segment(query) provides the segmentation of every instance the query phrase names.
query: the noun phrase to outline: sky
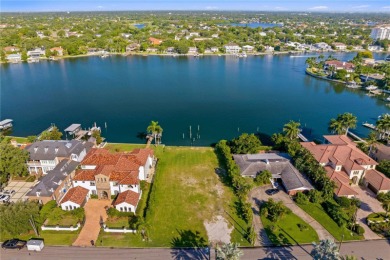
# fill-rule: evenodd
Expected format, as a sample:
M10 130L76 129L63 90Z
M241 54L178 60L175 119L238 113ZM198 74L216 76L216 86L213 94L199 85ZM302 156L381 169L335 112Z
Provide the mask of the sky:
M39 12L62 11L101 11L142 10L203 10L207 11L216 10L216 11L231 10L272 11L295 11L318 12L390 12L390 0L294 0L214 0L210 1L208 0L0 0L0 12Z

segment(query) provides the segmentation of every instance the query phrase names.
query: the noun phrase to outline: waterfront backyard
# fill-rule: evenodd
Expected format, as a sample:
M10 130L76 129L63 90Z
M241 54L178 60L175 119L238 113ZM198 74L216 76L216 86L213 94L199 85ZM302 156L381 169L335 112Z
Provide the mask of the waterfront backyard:
M212 148L188 147L167 147L159 146L154 148L156 157L159 159L149 199L139 204L142 208L146 207L145 216L145 229L147 233L148 241L142 239L141 234L115 234L101 232L97 241L97 246L134 247L174 247L207 246L209 242L204 222L211 221L218 216L222 216L233 230L231 234L232 241L237 242L244 246L250 243L242 236L247 228L246 223L238 217L234 205L236 198L232 190L221 182L215 171L218 167L218 160ZM140 145L122 144L110 144L106 147L113 151L119 151L132 150ZM142 210L137 210L138 214L143 214ZM143 200L146 198L147 194L143 193Z

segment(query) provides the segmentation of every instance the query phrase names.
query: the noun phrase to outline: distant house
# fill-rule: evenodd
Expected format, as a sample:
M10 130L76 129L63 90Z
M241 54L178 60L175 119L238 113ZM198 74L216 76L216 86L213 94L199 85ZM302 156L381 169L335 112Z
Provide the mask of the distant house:
M54 169L62 160L68 159L73 160L78 162L82 161L85 156L88 152L93 146L93 143L88 142L84 142L76 140L67 141L63 140L57 141L47 140L39 141L27 146L25 149L29 152L29 160L27 164L30 174L46 174L50 171Z
M155 37L150 37L149 40L150 44L155 45L160 45L163 41L161 39L153 38Z
M126 191L121 193L120 193L113 204L115 208L119 211L124 212L135 212L136 209L141 196L141 193L136 193L129 190Z
M383 51L384 49L384 48L378 45L369 45L367 49L370 51Z
M8 53L11 52L16 52L20 50L18 47L12 46L7 46L3 48L4 51Z
M340 61L336 60L331 60L329 61L325 61L324 69L328 69L331 67L335 68L335 70L339 70L344 69L348 72L354 72L355 65L353 63Z
M156 48L148 48L147 47L146 52L155 53L159 50Z
M314 47L320 50L331 50L331 46L324 42L320 42L315 44L314 43Z
M176 51L174 47L169 47L166 49L166 53L168 54L172 54L176 53Z
M133 43L127 46L126 47L126 52L134 51L139 49L140 48L140 44L136 43Z
M85 188L79 186L77 187L71 188L60 202L61 208L64 210L73 210L77 208L83 207L88 200L89 198L88 193L89 191Z
M46 37L45 36L43 33L44 32L38 31L36 33L38 37L42 39Z
M375 59L371 58L363 58L362 61L363 64L367 66L367 65L370 66L374 66L375 64Z
M27 54L28 57L34 58L38 58L45 55L45 50L41 48L36 48L36 49L28 51Z
M55 47L50 49L51 52L53 53L57 53L58 56L63 56L63 51L64 51L62 47L61 46L59 47Z
M237 154L233 155L235 163L239 166L240 170L242 176L246 177L250 177L254 178L260 173L266 170L270 171L272 174L272 181L276 181L280 179L288 194L290 195L294 195L299 192L307 191L313 189L312 185L309 182L290 162L286 155L271 153L266 153L262 154Z
M264 32L260 32L259 34L260 36L265 37L267 34Z
M377 82L381 81L385 78L385 74L374 73L372 74L360 74L359 78L360 78L362 82L372 81L376 81Z
M241 51L241 47L236 44L230 43L225 45L224 44L225 52L228 54L236 54L240 52Z
M219 38L219 35L217 34L212 34L211 37L214 38Z
M21 54L10 54L6 56L7 61L12 63L16 63L21 62Z
M273 52L274 51L274 47L270 46L265 46L265 51L268 52Z
M326 171L329 178L335 182L337 186L334 193L338 196L345 196L349 197L358 195L359 194L351 187L358 184L361 179L365 185L375 193L390 191L390 179L375 169L377 163L373 159L369 157L356 147L355 143L345 135L332 135L323 137L330 143L317 145L313 142L304 142L300 144L308 150Z
M127 39L133 35L130 33L121 33L121 35L122 37Z
M198 53L198 49L195 47L189 47L188 54L197 54Z
M56 200L58 205L63 196L72 186L72 179L74 175L76 169L79 164L79 162L68 159L61 161L54 169L47 172L42 178L26 195L29 200L36 200L43 204L44 204L52 200Z
M213 38L202 37L198 37L193 39L195 41L203 41L210 40Z
M244 45L242 48L242 50L249 53L253 52L255 48L253 46L249 45Z
M348 48L347 47L344 43L334 42L333 45L334 46L336 50L344 51Z
M390 145L378 144L376 144L374 148L373 147L371 155L376 161L389 160L390 160Z

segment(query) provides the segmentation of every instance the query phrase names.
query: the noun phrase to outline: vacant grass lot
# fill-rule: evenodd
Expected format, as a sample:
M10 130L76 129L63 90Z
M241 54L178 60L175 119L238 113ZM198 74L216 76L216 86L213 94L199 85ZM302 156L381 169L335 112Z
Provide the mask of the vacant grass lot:
M296 215L292 213L284 215L283 218L276 222L272 222L261 213L261 220L264 226L266 232L269 238L273 244L278 245L292 245L297 244L317 242L319 239L317 234L315 230L308 224ZM300 226L305 228L301 230Z
M46 245L65 245L70 246L76 239L78 235L80 230L76 231L40 231L39 234L39 238L44 239L45 246ZM37 238L37 237L34 232L30 231L32 232L18 236L16 237L23 240L28 240L32 238ZM5 241L5 240L14 238L14 236L10 236L3 234L1 234L1 241Z
M203 222L221 214L235 228L232 234L232 240L243 245L250 245L243 237L243 231L247 229L246 223L238 217L233 206L236 198L231 189L223 185L215 171L218 166L218 160L212 148L174 147L157 147L151 146L155 151L158 161L157 169L146 211L146 224L149 241L143 241L140 234L110 234L101 232L98 241L99 246L102 239L103 246L127 247L148 246L199 246L208 244L207 234ZM110 144L107 148L114 151L120 151L131 150L140 146L128 144Z
M343 235L344 235L343 241L350 240L359 240L363 239L363 236L359 236L355 234L351 234L351 231L344 227L339 227L336 222L334 222L324 210L320 204L308 202L308 203L304 205L300 204L297 205L302 208L305 211L325 228L335 239L339 241L341 240Z

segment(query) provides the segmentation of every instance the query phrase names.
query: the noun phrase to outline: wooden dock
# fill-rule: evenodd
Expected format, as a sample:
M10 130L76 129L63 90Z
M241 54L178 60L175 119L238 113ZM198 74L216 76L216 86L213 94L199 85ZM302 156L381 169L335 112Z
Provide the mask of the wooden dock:
M348 135L349 135L356 140L362 142L366 143L366 141L350 131L348 131Z
M298 134L298 138L304 142L308 142L309 140L304 136L300 133Z
M361 124L365 127L369 128L373 130L378 131L376 126L374 124L366 123ZM390 134L390 132L388 131L386 132L384 133L386 134Z

